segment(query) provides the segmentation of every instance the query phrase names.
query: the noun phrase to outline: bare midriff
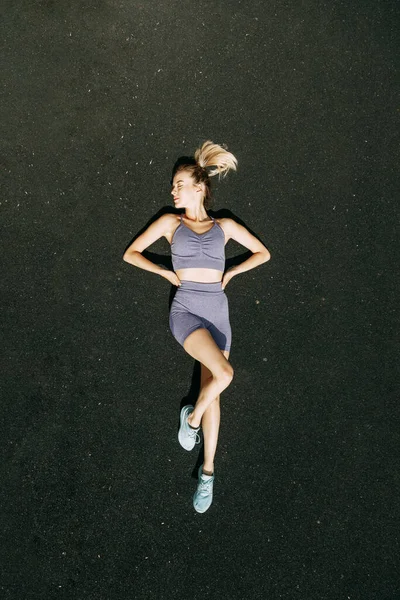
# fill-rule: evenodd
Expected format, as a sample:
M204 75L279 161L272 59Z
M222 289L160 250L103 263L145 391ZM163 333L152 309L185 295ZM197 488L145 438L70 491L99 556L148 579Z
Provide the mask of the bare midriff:
M176 274L181 281L185 280L203 283L211 283L220 282L222 279L223 272L215 269L205 268L186 268L182 269L176 269Z

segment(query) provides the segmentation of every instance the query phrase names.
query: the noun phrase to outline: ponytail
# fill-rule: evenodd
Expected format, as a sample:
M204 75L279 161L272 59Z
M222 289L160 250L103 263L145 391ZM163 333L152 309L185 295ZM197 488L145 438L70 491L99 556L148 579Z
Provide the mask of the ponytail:
M201 147L197 149L194 156L195 160L199 166L205 169L209 167L216 167L212 170L208 171L208 176L213 176L217 174L224 177L226 176L229 170L236 170L237 166L237 160L233 154L219 145L213 143L212 141L208 140L203 143Z

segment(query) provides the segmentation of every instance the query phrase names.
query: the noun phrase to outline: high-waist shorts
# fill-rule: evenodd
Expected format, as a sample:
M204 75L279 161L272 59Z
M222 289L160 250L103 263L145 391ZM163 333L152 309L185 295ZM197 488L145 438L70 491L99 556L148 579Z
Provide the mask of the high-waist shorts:
M170 328L175 339L183 346L185 340L191 333L200 328L207 328L220 350L230 350L232 336L229 315L228 299L222 287L221 282L209 283L195 282L183 280L177 290L170 309L169 322Z

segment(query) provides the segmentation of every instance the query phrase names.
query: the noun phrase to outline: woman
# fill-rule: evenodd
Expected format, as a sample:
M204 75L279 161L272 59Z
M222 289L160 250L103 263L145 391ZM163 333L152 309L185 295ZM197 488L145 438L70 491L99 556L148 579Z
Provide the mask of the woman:
M270 254L266 247L245 228L229 218L214 219L207 214L210 198L210 177L218 173L225 176L230 169L236 170L237 160L231 153L207 140L195 153L194 158L178 162L174 168L171 191L176 209L181 209L182 214L165 214L153 223L133 242L124 255L124 260L133 265L160 275L178 288L171 305L169 322L172 333L187 353L201 363L201 386L199 395L194 407L190 405L182 408L178 439L183 448L190 451L199 440L198 430L202 427L204 442L204 462L199 469L199 479L193 502L195 510L201 513L206 511L212 504L214 476L214 462L220 422L220 395L229 385L233 377L233 369L228 361L231 345L231 329L229 321L228 301L224 290L229 281L235 276L256 267L270 259ZM171 245L173 271L166 270L145 258L141 253L163 235ZM225 260L224 248L229 239L233 239L251 251L253 255L241 264L224 272Z

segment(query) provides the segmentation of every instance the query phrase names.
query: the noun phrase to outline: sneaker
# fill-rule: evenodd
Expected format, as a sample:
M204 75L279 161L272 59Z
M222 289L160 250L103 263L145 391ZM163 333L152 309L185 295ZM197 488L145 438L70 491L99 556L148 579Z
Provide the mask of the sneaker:
M187 405L182 408L180 415L180 426L178 434L178 439L180 444L184 449L189 451L193 449L195 445L200 442L200 437L198 433L200 428L194 429L190 427L187 421L188 416L193 412L194 408L192 405Z
M195 509L198 513L203 513L208 510L211 505L213 497L213 489L214 475L210 476L203 474L202 469L203 465L201 465L198 472L199 481L198 484L197 489L193 497L193 505Z

